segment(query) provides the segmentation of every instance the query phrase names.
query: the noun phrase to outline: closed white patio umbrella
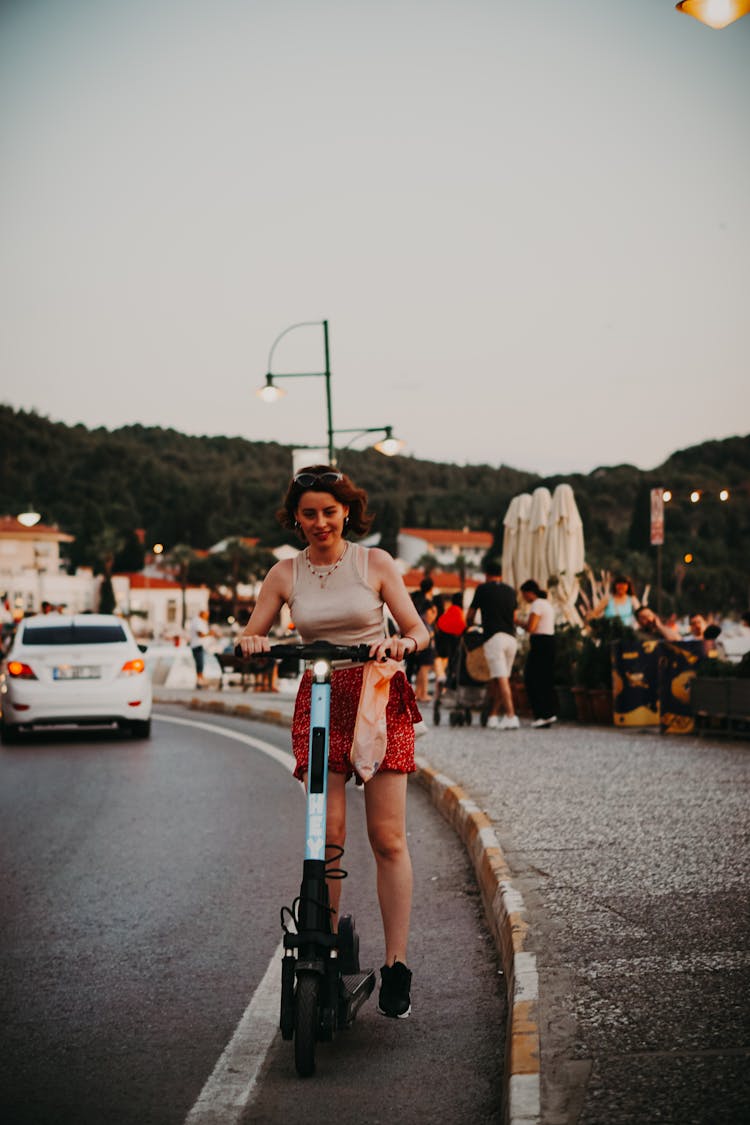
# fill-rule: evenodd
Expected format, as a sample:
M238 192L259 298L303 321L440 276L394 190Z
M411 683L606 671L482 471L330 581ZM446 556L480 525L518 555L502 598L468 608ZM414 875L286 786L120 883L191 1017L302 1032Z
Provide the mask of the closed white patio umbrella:
M521 493L518 498L518 527L514 565L515 582L513 584L518 587L531 576L531 538L530 521L532 505L532 496L527 493Z
M582 621L575 607L579 591L578 574L583 570L585 563L585 553L583 527L571 486L563 483L556 487L552 499L547 535L547 561L549 577L558 579L553 594L561 617L572 624L581 625Z
M547 560L547 533L552 501L552 496L548 488L540 486L532 492L529 526L531 544L530 555L530 577L536 581L542 588L546 587L549 572Z
M518 517L519 497L515 495L510 502L503 520L503 542L501 563L502 567L503 580L511 586L516 586L515 562L518 531Z

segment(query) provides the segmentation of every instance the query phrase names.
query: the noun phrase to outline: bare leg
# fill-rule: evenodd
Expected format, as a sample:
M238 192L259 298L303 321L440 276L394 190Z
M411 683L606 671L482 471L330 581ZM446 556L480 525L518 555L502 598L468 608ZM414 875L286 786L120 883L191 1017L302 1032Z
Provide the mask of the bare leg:
M498 678L499 691L502 707L506 715L512 718L515 714L509 678L505 677Z
M412 869L406 836L406 803L407 775L386 771L374 776L365 786L365 799L368 833L377 868L377 887L385 938L385 964L391 966L396 959L405 964L409 932L412 894Z
M418 668L416 679L416 687L415 694L418 702L426 702L430 700L429 691L429 679L430 665L425 665Z
M502 703L502 698L500 688L500 681L496 678L489 679L489 690L490 702L489 715L496 716L500 714Z

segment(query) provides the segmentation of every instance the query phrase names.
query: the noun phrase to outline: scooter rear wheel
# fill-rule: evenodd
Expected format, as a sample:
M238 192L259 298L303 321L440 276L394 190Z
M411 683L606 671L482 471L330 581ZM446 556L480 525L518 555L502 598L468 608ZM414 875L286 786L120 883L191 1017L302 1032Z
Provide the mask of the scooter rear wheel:
M295 1030L294 1041L295 1067L300 1077L309 1077L315 1073L315 1050L319 1017L319 1002L320 978L317 973L305 972L298 976L295 997Z
M341 916L338 927L338 939L339 953L338 960L339 970L342 975L351 975L360 972L359 953L359 937L356 931L353 916L346 914Z

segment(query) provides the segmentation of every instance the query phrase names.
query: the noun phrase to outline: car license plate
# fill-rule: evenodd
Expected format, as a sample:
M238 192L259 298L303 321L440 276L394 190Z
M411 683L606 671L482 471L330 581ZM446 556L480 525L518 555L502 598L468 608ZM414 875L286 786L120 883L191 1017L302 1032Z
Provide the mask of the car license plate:
M101 678L101 669L97 666L73 666L66 665L53 667L53 680L68 680L91 679Z

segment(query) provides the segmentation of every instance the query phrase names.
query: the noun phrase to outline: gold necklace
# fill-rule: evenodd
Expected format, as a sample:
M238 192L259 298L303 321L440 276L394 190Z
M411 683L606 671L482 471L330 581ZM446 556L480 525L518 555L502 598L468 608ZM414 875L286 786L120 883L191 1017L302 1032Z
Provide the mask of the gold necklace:
M309 547L303 552L306 564L311 574L320 581L320 588L325 588L329 579L333 574L344 559L348 549L348 542L346 542L342 553L333 565L323 568L315 568L311 563L309 557Z

